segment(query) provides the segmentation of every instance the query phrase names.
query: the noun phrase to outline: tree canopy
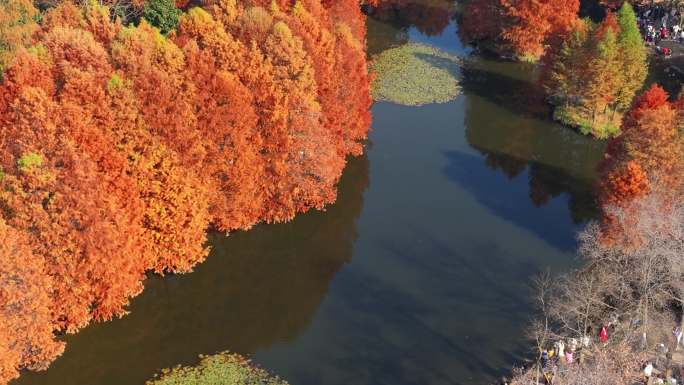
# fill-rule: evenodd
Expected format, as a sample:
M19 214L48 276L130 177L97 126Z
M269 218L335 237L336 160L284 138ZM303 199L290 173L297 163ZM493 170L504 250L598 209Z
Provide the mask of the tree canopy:
M361 155L370 120L370 81L364 49L366 28L357 1L302 0L295 2L208 0L182 13L168 0L126 4L142 12L139 22L118 17L121 3L106 5L62 2L40 14L29 1L7 0L0 2L0 150L0 231L7 240L0 249L6 271L18 277L0 291L0 335L6 343L0 346L0 384L17 376L19 369L44 369L64 348L54 340L53 331L74 332L93 321L124 315L129 299L142 291L146 270L162 274L187 272L207 256L206 233L209 226L224 232L249 228L257 223L289 221L297 213L320 208L336 200L336 186L349 155Z
M587 20L576 26L573 31L555 51L551 52L546 60L545 71L543 81L551 102L556 105L554 117L561 122L579 128L582 133L589 134L599 138L607 138L619 134L622 115L629 107L637 91L642 87L647 75L647 51L639 32L634 11L626 2L617 13L609 13L601 23L596 25Z

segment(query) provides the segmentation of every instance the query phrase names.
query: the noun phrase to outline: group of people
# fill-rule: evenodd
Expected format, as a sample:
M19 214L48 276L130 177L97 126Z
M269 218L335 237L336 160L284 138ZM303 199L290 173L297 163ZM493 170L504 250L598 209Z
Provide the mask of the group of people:
M666 345L662 343L658 345L657 353L655 360L646 362L643 367L643 372L647 385L658 384L669 384L671 385L684 384L684 367L673 362L673 355ZM682 344L684 334L680 326L675 326L672 331L674 338L674 350L679 350Z
M553 384L553 378L559 369L559 366L570 365L583 362L589 354L588 348L592 345L593 340L590 336L592 329L588 329L586 334L580 338L574 338L560 339L554 342L552 347L542 350L539 364L546 383ZM609 332L608 325L603 325L598 334L598 341L605 344L608 340Z
M656 48L657 52L665 56L670 56L672 53L670 48L666 47L662 47L658 44L665 40L675 41L684 44L684 29L681 24L682 23L680 12L675 8L668 8L661 4L656 5L636 6L637 17L637 21L647 44L652 45Z

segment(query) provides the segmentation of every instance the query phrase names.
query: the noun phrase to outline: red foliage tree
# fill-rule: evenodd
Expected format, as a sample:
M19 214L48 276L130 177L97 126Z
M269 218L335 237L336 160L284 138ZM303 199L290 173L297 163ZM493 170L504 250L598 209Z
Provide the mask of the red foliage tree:
M5 383L19 375L18 370L26 368L33 369L43 369L64 350L64 344L55 340L50 317L50 296L52 280L46 273L44 260L32 252L27 235L8 226L4 221L0 219L0 238L4 240L0 243L0 303L0 383Z
M549 44L558 44L572 29L578 20L579 0L472 0L467 6L462 25L462 36L467 40L491 40L498 45L501 50L510 51L514 56L540 58L546 51Z
M183 14L177 29L166 37L144 21L137 26L123 26L106 7L89 3L82 8L66 1L45 13L41 25L31 26L14 47L0 86L0 234L9 240L0 246L0 258L6 258L5 268L18 277L0 289L0 338L10 343L0 344L0 383L14 377L19 368L43 369L63 348L53 340L52 330L76 331L93 320L105 320L125 314L129 299L140 292L147 269L162 273L186 272L207 256L205 232L210 223L219 230L246 229L259 222L285 221L299 213L335 201L336 187L348 154L360 154L370 121L369 76L364 56L365 26L356 1L253 1L217 0ZM4 13L0 12L0 40L3 32Z
M617 224L631 221L626 217L617 222L611 213L620 208L622 216L629 215L633 201L646 195L654 189L658 189L658 196L662 206L666 207L674 202L680 194L684 172L682 161L684 150L682 139L678 133L679 119L675 105L669 102L667 93L660 86L654 85L642 95L636 99L630 111L625 117L622 128L622 135L610 141L606 153L606 158L601 166L604 183L601 185L600 202L604 210L603 227L604 238L608 240L616 238L627 230ZM623 234L620 239L628 239Z

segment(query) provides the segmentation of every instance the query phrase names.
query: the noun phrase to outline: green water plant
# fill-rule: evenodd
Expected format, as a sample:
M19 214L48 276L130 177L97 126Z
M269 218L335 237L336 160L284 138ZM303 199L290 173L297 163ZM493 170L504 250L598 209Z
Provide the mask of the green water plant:
M223 352L214 355L200 356L201 360L199 364L195 366L183 367L179 366L172 369L165 369L157 378L147 381L146 385L290 385L285 381L270 374L266 371L255 366L247 359L239 355L227 352Z
M371 67L376 76L372 85L372 95L375 101L387 101L403 105L418 106L433 103L444 103L452 100L460 94L461 88L459 84L461 63L460 58L425 44L410 43L386 50L374 57Z

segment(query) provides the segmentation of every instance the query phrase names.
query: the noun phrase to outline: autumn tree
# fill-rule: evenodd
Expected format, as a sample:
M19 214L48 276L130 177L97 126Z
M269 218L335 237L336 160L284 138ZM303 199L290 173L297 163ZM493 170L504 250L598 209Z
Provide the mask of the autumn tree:
M504 1L490 0L473 0L468 3L463 19L462 35L467 41L482 40L493 42L496 50L522 59L535 61L544 55L548 50L549 45L557 46L571 31L578 20L579 0L551 0L538 1L530 0L508 0Z
M576 24L573 30L548 62L542 75L543 85L550 99L555 102L567 106L572 98L579 93L586 64L584 48L588 38L588 33L591 27L586 19Z
M0 232L8 241L0 247L0 258L6 258L5 269L17 274L0 292L0 337L9 343L0 344L0 383L15 376L18 369L43 369L64 348L53 340L52 331L74 332L91 322L124 315L130 298L140 293L147 270L162 274L187 272L207 256L206 231L209 226L222 231L248 228L257 223L285 221L310 208L320 208L336 199L336 186L348 155L360 155L370 122L370 81L364 49L366 27L356 1L208 1L181 14L171 2L147 2L143 19L135 26L115 8L123 2L61 2L40 15L40 25L28 20L38 16L31 4L9 0L0 4L0 43L4 53L4 75L0 83ZM132 8L143 9L142 2L129 2Z
M635 222L642 213L632 212L634 202L646 196L653 191L658 191L657 195L662 201L660 210L668 211L667 207L676 203L682 187L682 178L684 171L682 160L684 149L678 128L681 122L676 106L668 100L668 95L661 87L654 85L636 100L631 110L626 114L622 127L622 135L610 141L607 148L606 157L600 167L603 180L600 191L600 202L603 209L603 229L604 239L609 242L630 242L630 238L635 239L639 236L633 233L634 226L628 222ZM619 222L614 214L618 209L622 218Z
M654 85L635 100L631 110L626 114L622 127L623 132L621 136L610 141L607 152L606 159L601 167L602 172L609 174L615 169L622 167L628 163L633 162L648 175L652 182L658 181L663 182L668 181L668 186L676 189L681 181L682 169L681 160L683 152L682 141L677 128L680 124L678 112L673 104L668 101L668 95L660 86Z
M2 76L3 69L11 59L13 54L20 48L27 45L30 45L32 36L38 29L38 24L34 21L38 15L38 11L34 6L32 2L27 0L4 0L0 2L0 80Z
M547 44L549 39L556 39L560 40L568 34L576 21L579 8L579 0L544 1L526 0L502 1L505 15L511 19L510 24L503 29L502 34L503 39L508 43L517 56L531 58L535 60L542 56L546 50L545 44Z
M50 296L52 280L47 274L44 259L34 253L31 249L28 235L9 226L0 219L0 236L3 241L0 245L0 324L0 383L6 383L19 375L18 370L25 369L45 369L52 360L62 353L64 344L55 340L50 312Z
M588 51L585 57L587 61L586 70L583 75L584 87L579 91L589 115L589 120L581 124L588 124L583 130L591 130L595 136L604 137L613 133L616 129L614 123L600 120L605 113L613 113L608 110L615 101L616 91L620 86L621 78L620 54L617 43L619 30L614 14L610 13L596 29L592 39L588 40Z
M646 76L646 51L638 30L634 13L629 4L624 4L617 16L610 12L599 25L594 26L588 21L577 27L566 39L557 51L551 52L550 57L546 60L542 80L552 103L556 104L554 115L555 119L572 126L578 127L582 133L591 134L599 138L607 138L619 134L622 115L629 106L635 94L642 85Z
M260 96L254 93L258 82L265 82L268 78L257 75L248 79L245 68L239 65L246 61L252 52L226 32L222 24L214 19L210 14L200 9L192 9L180 19L178 41L187 56L188 76L204 85L195 91L198 121L198 126L202 128L202 135L209 143L204 163L198 165L206 173L213 175L214 191L210 198L211 211L214 224L221 230L251 227L262 216L263 204L263 191L261 187L265 171L261 150L263 141L259 123L259 115L255 109L257 101L262 100L266 103L270 95L264 91ZM264 67L256 67L255 71L263 71Z

